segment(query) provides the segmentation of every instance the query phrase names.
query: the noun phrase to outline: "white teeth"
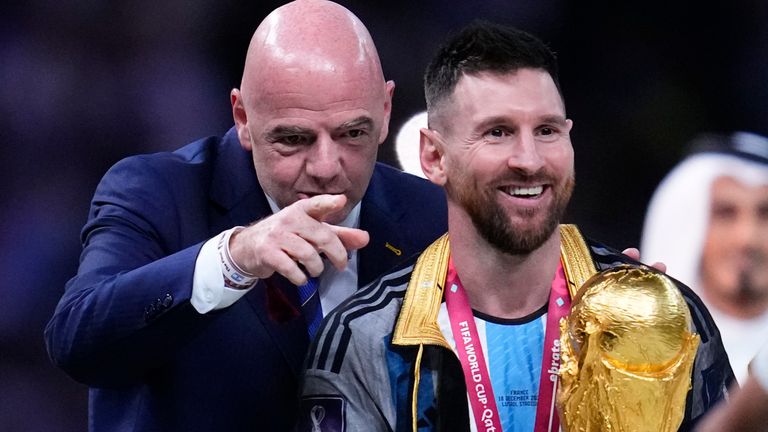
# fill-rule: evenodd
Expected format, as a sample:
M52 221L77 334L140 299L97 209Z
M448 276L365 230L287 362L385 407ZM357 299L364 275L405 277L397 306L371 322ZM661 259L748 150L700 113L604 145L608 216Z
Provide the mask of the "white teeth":
M543 191L543 186L537 186L533 187L511 187L507 188L507 194L514 196L520 196L527 197L540 195Z

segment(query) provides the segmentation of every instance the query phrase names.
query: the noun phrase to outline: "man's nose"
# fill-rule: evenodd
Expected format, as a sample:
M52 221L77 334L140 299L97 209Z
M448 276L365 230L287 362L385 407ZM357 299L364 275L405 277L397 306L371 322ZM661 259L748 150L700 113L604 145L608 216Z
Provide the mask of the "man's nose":
M535 173L544 167L544 160L541 156L535 137L532 133L520 133L515 139L514 143L511 147L508 159L508 165L511 169L523 171L527 173Z
M762 246L761 243L765 237L761 234L765 232L766 229L765 222L761 221L760 216L752 212L743 211L733 227L732 234L737 243L743 247L750 248L755 248L759 246Z
M341 162L340 158L341 154L340 144L336 142L329 136L319 136L316 141L312 146L308 160L306 162L306 173L310 176L319 180L330 180L334 178L339 174L341 167Z

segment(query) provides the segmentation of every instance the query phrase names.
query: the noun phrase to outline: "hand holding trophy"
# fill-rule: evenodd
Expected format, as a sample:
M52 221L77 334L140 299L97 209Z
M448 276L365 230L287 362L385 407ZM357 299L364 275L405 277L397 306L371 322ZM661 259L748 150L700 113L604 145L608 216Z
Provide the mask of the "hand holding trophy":
M630 266L620 266L594 275L584 283L575 296L570 315L560 321L562 354L557 402L563 429L568 432L612 431L633 432L676 431L683 420L686 395L691 385L691 372L700 337L692 332L691 316L685 301L673 282L661 273L647 268Z

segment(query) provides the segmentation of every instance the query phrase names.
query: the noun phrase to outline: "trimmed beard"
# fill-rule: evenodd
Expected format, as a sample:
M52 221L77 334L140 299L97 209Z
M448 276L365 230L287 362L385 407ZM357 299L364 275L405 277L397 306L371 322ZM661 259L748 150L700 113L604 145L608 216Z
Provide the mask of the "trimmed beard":
M768 294L764 288L757 286L753 272L750 268L749 270L742 270L739 274L737 283L738 283L736 292L734 296L736 302L746 305L755 302L760 302L765 300Z
M572 173L558 189L551 189L554 195L551 206L544 209L527 209L519 211L523 216L530 217L536 212L544 211L546 215L542 222L535 225L524 223L522 227L517 228L512 225L506 211L494 198L496 190L481 189L476 183L455 185L449 181L445 185L448 195L457 201L470 217L475 228L486 241L501 252L511 255L527 255L541 246L552 234L559 224L572 194L576 182ZM528 180L545 179L547 183L553 184L551 175L526 176Z

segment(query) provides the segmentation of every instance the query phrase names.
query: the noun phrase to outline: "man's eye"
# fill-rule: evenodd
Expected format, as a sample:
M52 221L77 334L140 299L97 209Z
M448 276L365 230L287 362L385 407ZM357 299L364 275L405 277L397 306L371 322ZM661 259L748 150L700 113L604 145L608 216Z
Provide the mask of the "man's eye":
M287 135L289 136L285 136L281 137L279 141L286 145L295 146L301 145L307 142L307 141L306 137L299 135Z
M727 221L735 219L737 215L737 211L734 206L722 205L715 205L712 209L711 215L713 220L720 221Z
M494 128L489 130L487 134L490 136L498 138L503 137L505 136L505 132L503 129L499 128Z
M538 139L544 142L558 142L560 135L558 129L553 127L543 126L538 129L537 133Z
M347 135L351 138L357 138L361 137L365 135L365 131L360 129L358 129L348 130Z
M768 219L768 205L759 205L757 211L757 213L759 220L763 221L767 221Z

